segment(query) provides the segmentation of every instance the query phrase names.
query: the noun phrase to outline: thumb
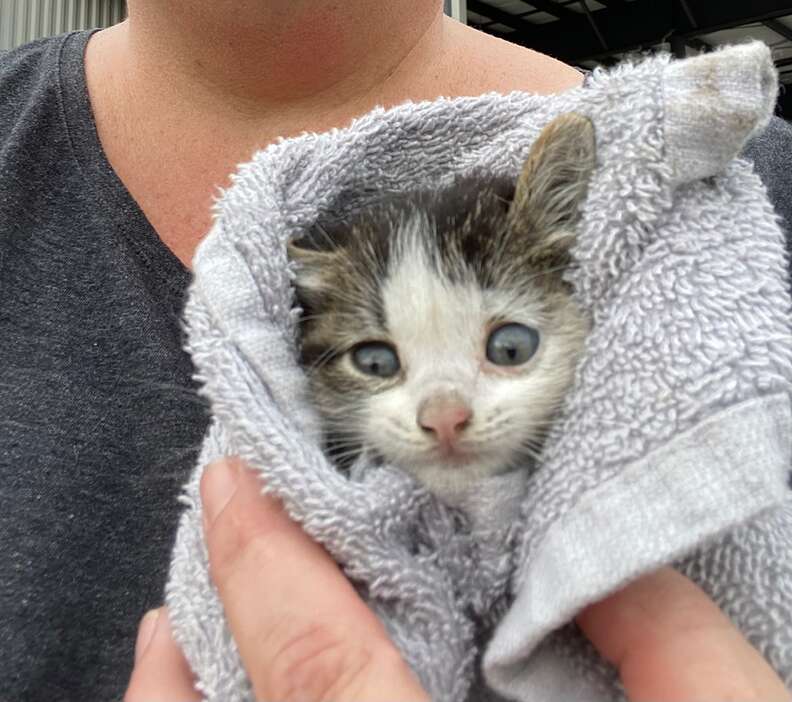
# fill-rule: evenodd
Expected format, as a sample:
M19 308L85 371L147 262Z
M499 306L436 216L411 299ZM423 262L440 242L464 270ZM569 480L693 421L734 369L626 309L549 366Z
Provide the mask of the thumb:
M403 700L413 702L428 699L373 612L369 609L329 555L294 523L275 499L262 494L262 480L239 461L228 460L208 465L201 482L210 573L219 593L230 628L257 698L292 702L297 700L369 701Z
M617 667L628 698L634 702L646 700L663 700L667 702L695 702L699 700L741 700L745 702L788 702L792 698L774 671L706 594L690 580L671 568L665 568L636 581L602 601L589 606L577 618L578 625L602 655Z

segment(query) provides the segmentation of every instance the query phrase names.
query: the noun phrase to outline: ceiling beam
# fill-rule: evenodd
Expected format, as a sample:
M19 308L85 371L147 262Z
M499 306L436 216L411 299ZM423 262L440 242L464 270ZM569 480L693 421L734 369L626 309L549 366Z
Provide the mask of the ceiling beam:
M775 19L769 19L762 22L765 26L788 40L792 41L792 29ZM792 14L792 9L789 13Z
M713 51L714 47L708 43L700 39L694 37L690 37L685 39L686 44L692 48L698 51L703 52L709 52Z
M686 18L690 24L693 28L697 28L698 24L693 14L689 5L686 0L678 0L679 5L683 11Z
M558 3L553 0L524 0L536 9L552 15L560 19L569 20L578 18L579 14Z
M516 31L508 35L508 40L556 57L569 62L581 61L589 59L595 60L608 55L652 46L664 40L673 30L670 3L653 0L636 0L592 12L602 37L594 33L586 15L576 12L574 18L536 25L499 10L508 17L497 19L501 23L506 24ZM468 0L468 8L476 13L496 19L489 6L479 0ZM603 49L601 38L608 45L608 51Z
M582 0L580 3L584 11L586 17L592 30L597 37L601 46L604 51L608 51L609 47L590 9L586 0Z
M687 55L687 48L688 44L683 36L676 34L672 34L669 39L669 41L671 52L675 58L685 58Z
M677 30L686 36L693 36L735 27L755 22L761 22L792 14L789 0L735 0L720 0L716 2L709 0L685 0L689 10L694 16L698 26L693 26L680 4L675 1L674 16L674 23Z
M538 25L536 25L504 11L498 8L493 7L480 0L467 0L467 9L479 15L485 16L496 22L512 28L524 36L526 40L530 41L538 37L537 29ZM512 40L511 34L508 40Z
M635 0L628 2L608 0L606 8L591 12L601 36L594 32L587 16L581 13L572 13L574 17L538 25L477 0L468 0L468 9L512 28L514 32L507 35L508 40L570 62L600 59L611 54L646 48L667 40L674 34L683 37L687 44L702 50L707 46L691 41L704 34L754 22L770 22L770 28L780 33L776 18L792 13L789 0L719 0L718 4L707 0L685 0L687 13L679 0L660 2L656 0ZM695 19L696 27L690 20L691 14ZM780 25L785 31L792 32L788 27ZM608 50L603 50L603 42L607 45Z

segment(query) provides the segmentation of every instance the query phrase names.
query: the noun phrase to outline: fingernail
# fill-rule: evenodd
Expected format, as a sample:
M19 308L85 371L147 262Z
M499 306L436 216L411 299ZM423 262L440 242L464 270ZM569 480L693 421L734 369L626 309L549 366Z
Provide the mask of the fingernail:
M207 522L207 526L211 526L232 497L237 489L239 478L239 467L236 461L223 460L207 465L202 481L202 491L204 514Z
M155 609L147 612L143 617L140 622L136 641L134 659L136 663L145 652L152 640L156 629L156 625L160 615L160 609Z

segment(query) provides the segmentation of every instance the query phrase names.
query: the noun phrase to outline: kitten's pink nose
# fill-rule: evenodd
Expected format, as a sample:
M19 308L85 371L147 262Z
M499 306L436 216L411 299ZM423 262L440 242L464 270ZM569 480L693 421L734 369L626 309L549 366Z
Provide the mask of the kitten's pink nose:
M418 409L417 418L418 425L426 432L433 433L439 442L446 444L452 443L469 424L473 414L472 410L465 401L457 393L432 396L422 402Z

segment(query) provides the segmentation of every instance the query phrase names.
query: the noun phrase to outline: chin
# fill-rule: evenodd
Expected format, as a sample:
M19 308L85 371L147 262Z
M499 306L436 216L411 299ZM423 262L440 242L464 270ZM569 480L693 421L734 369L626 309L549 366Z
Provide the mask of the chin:
M452 502L474 489L480 482L508 470L508 463L504 461L493 462L470 456L462 456L433 461L425 464L409 466L403 464L403 468L441 499Z
M404 446L386 446L380 442L376 444L371 442L366 450L371 452L385 462L400 468L414 478L431 492L446 503L454 504L477 487L481 482L498 475L520 469L520 463L515 460L518 455L518 446L492 446L478 447L470 445L463 445L450 452L441 450L436 447L426 447L413 452L404 452Z

